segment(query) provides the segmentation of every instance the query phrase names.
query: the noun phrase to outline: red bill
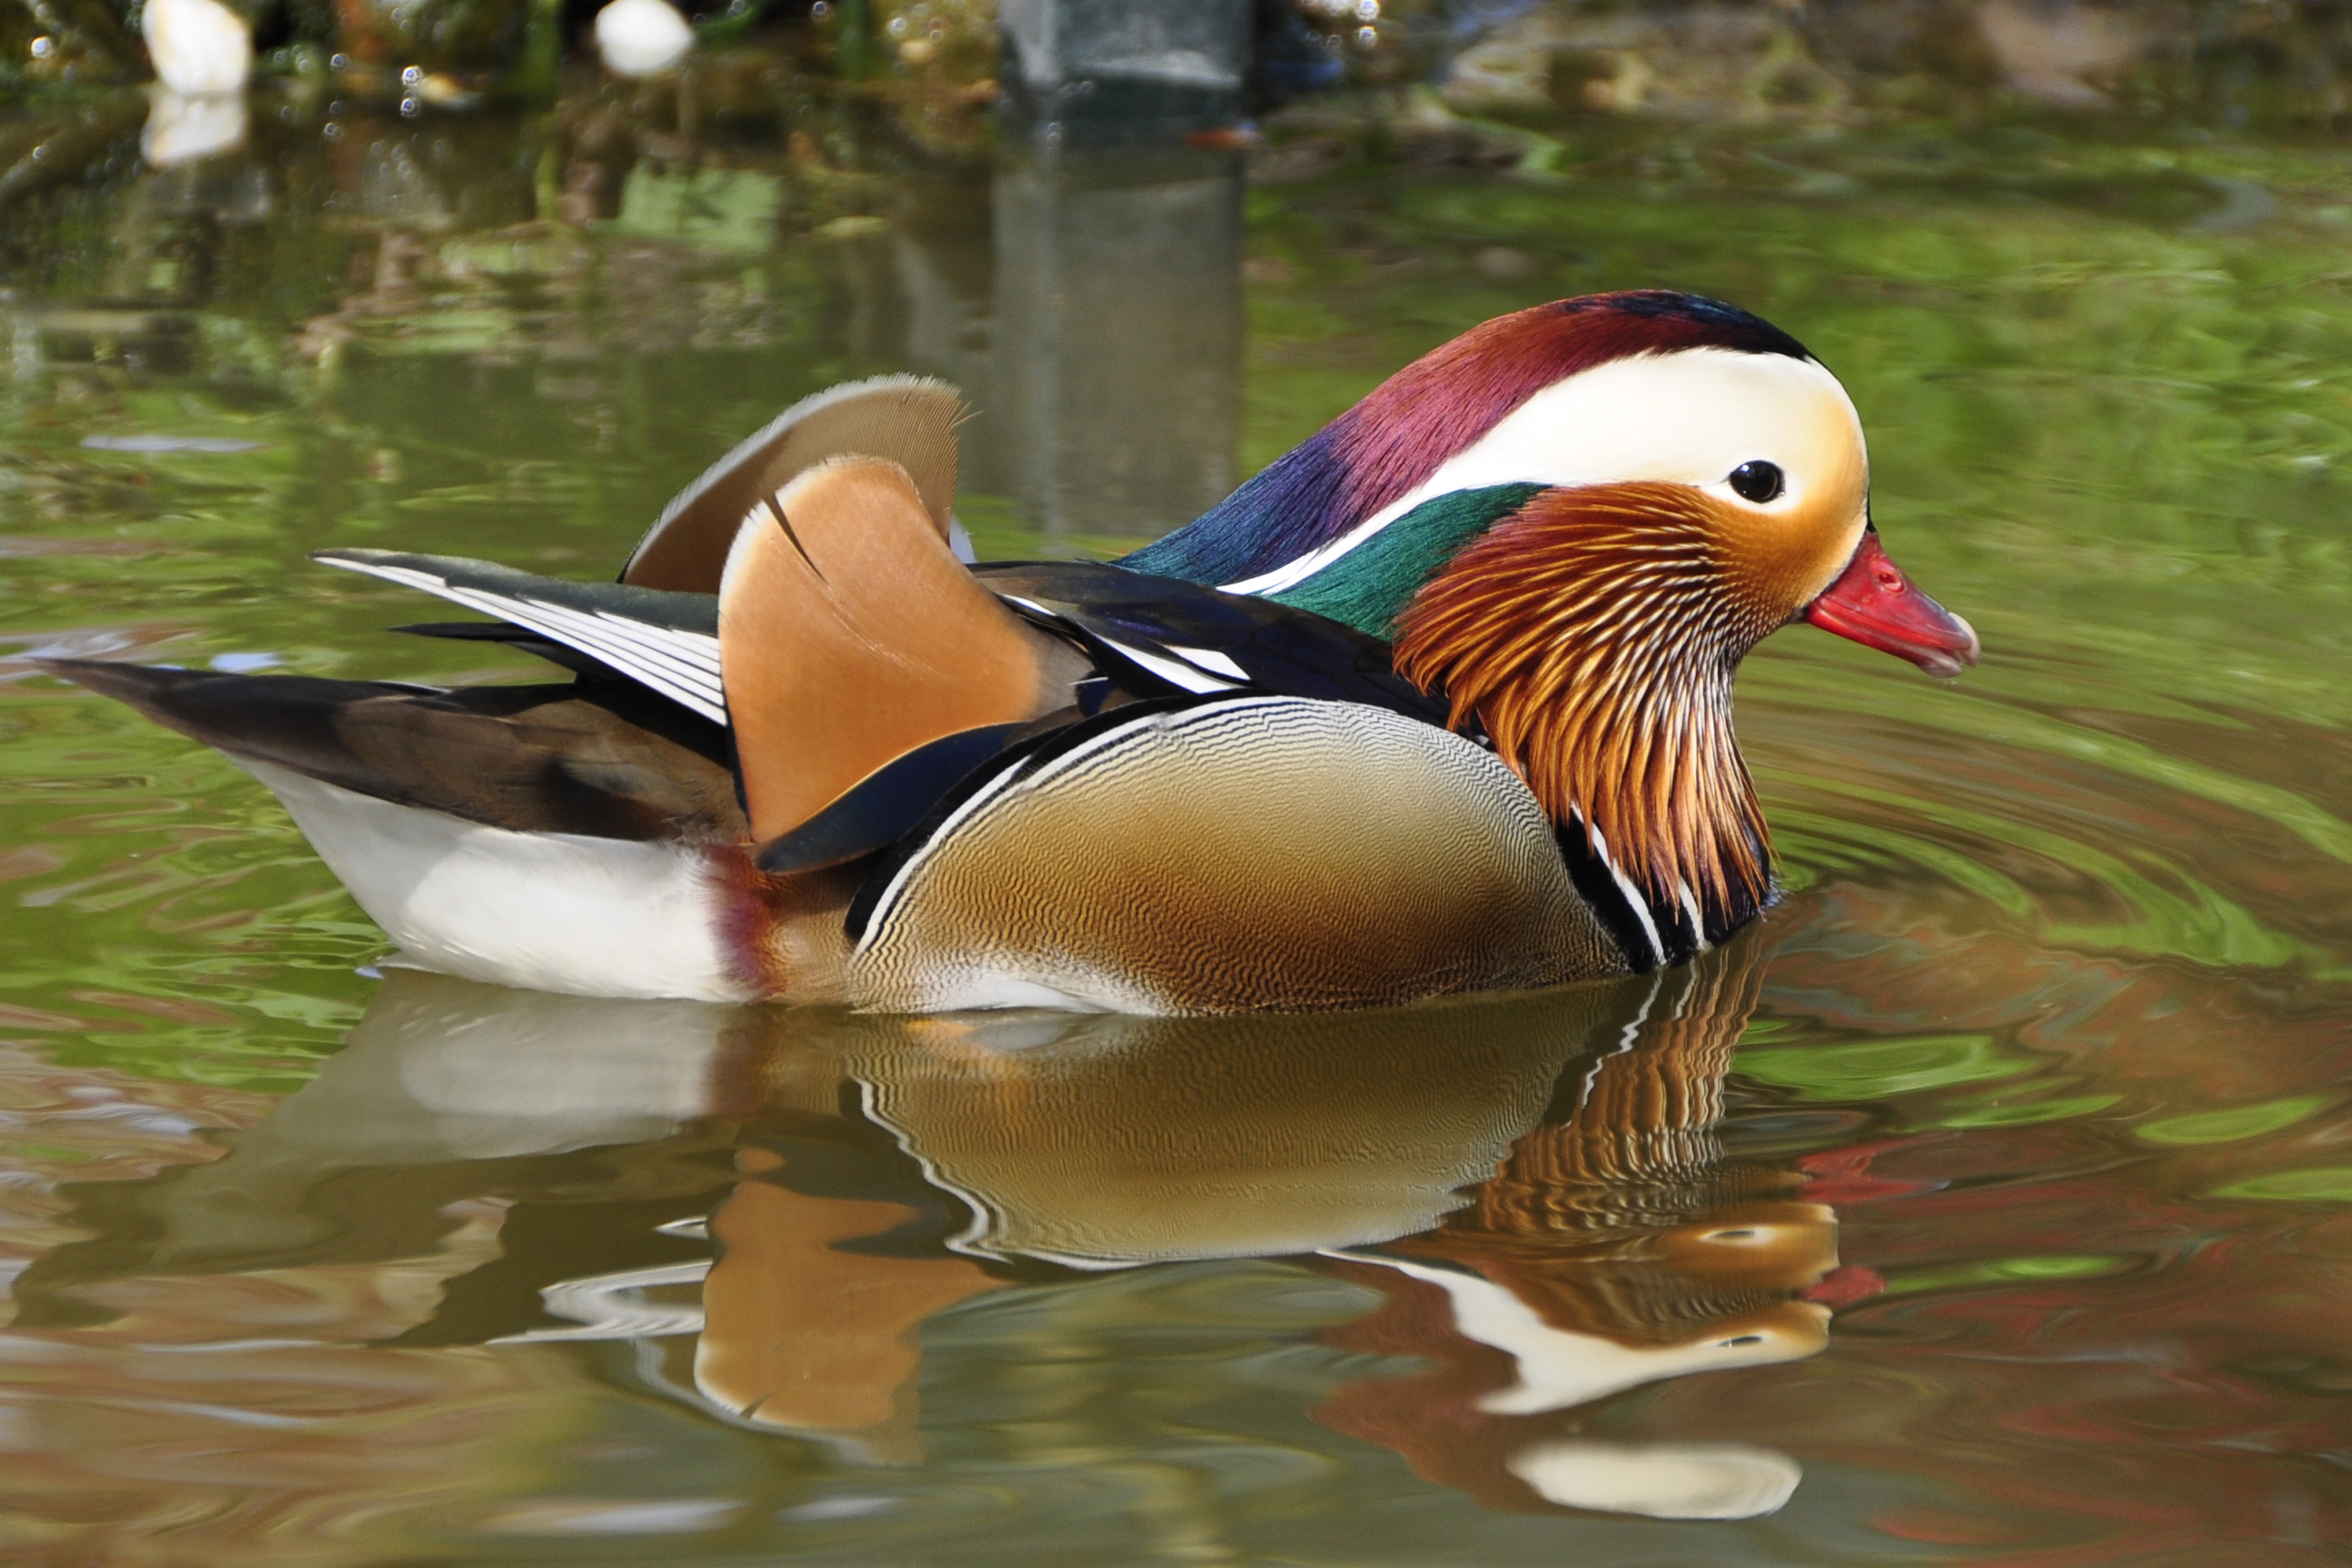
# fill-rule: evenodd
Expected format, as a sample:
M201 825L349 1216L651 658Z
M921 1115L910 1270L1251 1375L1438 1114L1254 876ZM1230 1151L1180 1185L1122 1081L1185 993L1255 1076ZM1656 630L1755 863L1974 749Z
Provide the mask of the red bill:
M1909 660L1932 676L1949 679L1979 660L1981 645L1969 625L1916 589L1885 553L1874 530L1866 531L1845 571L1802 614L1811 624L1868 647Z

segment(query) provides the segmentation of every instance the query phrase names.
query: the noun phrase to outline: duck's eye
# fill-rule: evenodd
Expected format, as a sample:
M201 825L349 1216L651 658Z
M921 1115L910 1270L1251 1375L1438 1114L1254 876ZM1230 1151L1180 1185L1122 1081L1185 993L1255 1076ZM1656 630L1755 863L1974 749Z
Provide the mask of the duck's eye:
M1784 476L1780 467L1769 461L1752 460L1739 465L1728 475L1728 483L1737 494L1751 503L1761 504L1773 500L1783 492Z

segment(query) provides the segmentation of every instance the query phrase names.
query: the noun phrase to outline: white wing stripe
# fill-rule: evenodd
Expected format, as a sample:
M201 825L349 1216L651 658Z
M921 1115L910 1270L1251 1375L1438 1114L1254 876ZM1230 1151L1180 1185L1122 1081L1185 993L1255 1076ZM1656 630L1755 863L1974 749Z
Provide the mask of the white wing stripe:
M522 626L586 653L716 723L727 723L717 639L701 634L658 627L601 613L589 614L530 600L453 584L437 575L413 568L330 557L325 563L416 589Z
M709 713L705 705L717 703L722 697L715 680L699 668L662 656L660 651L618 633L619 623L609 617L588 616L545 604L453 586L444 590L446 596L471 607L514 621L586 651L667 696L723 722L723 712Z
M1092 635L1149 671L1192 693L1210 695L1249 684L1252 678L1234 660L1216 650L1166 644L1166 652L1153 652L1104 635L1097 627L1086 626ZM1067 618L1048 606L1018 595L1000 593L1000 599L1042 617L1067 623Z
M677 679L706 685L715 698L719 689L717 640L698 634L662 630L603 613L587 614L534 601L517 601L522 605L586 639L633 651L674 672Z
M334 556L325 556L320 559L320 564L375 577L438 595L444 593L446 585L440 578L416 570Z
M1246 671L1227 655L1218 650L1187 646L1167 645L1169 651L1189 663L1212 673L1231 678L1234 681L1247 683L1251 679Z
M541 602L453 584L430 574L408 568L331 560L328 563L376 575L531 627L569 642L575 634L583 650L604 657L606 651L639 650L677 671L679 677L708 687L712 699L719 697L718 639L699 634L656 627L599 612L593 616Z
M1132 645L1105 637L1105 643L1149 671L1190 692L1205 694L1234 689L1235 682L1212 675L1181 659L1146 651Z

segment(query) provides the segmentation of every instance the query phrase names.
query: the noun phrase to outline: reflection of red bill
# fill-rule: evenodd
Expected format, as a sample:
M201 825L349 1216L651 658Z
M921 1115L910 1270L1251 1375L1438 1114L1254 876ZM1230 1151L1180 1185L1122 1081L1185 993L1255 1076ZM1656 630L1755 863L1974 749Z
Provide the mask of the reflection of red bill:
M1244 150L1257 146L1264 142L1264 135L1254 125L1242 124L1194 131L1186 134L1183 141L1190 146L1212 150Z
M1940 1190L1946 1184L1942 1179L1909 1179L1868 1174L1872 1161L1880 1154L1903 1146L1906 1140L1891 1140L1816 1153L1798 1160L1795 1166L1810 1179L1801 1194L1805 1201L1845 1206Z
M1835 1268L1801 1294L1801 1300L1839 1310L1883 1292L1886 1285L1878 1271L1865 1266L1847 1265Z
M1844 572L1804 611L1804 618L1815 626L1866 646L1907 659L1933 676L1948 679L1979 661L1981 645L1970 626L1915 587L1885 553L1874 530L1866 531Z

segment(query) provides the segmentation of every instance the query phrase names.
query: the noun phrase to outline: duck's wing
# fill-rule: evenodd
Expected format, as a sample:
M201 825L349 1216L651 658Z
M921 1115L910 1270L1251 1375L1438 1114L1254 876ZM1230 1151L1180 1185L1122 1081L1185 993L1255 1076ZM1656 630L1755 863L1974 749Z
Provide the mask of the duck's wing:
M620 574L623 584L677 591L716 593L738 530L753 505L782 489L801 472L839 455L864 455L897 463L908 472L940 539L949 539L958 458L955 427L965 415L958 389L931 378L899 374L845 384L803 400L720 458L674 500L637 545Z
M1031 562L982 564L971 569L978 582L1033 619L1076 636L1111 678L1144 696L1173 691L1206 694L1244 690L1363 703L1444 726L1448 707L1393 671L1389 644L1331 619L1272 601L1093 563Z
M522 833L558 833L640 841L740 842L747 836L721 729L621 683L436 689L392 683L341 681L295 676L241 676L85 660L49 660L41 667L244 762L269 764L370 797Z
M590 678L610 678L617 674L611 666L586 654L509 622L477 621L415 623L390 626L389 631L445 640L486 643L525 653Z
M757 501L736 534L719 591L717 643L753 834L765 842L799 828L887 765L961 732L1023 725L1072 704L1074 683L1092 672L1083 653L1024 620L976 581L937 529L914 479L898 463L864 458L836 458L802 473L775 496Z
M1386 644L1310 612L1111 567L1073 563L1033 563L974 566L972 576L1035 625L1076 644L1097 673L1074 687L1075 704L1030 721L960 730L910 751L864 777L804 822L763 844L758 858L761 869L779 874L833 865L885 848L914 831L934 807L996 757L1097 716L1160 699L1261 695L1304 696L1381 708L1443 728L1446 707L1393 674Z
M1447 708L1392 672L1387 644L1311 612L1114 567L1083 563L1024 563L975 565L971 576L1037 626L1076 644L1097 673L1076 686L1076 704L1027 725L1006 724L960 731L909 752L868 776L799 827L761 847L761 868L778 874L827 865L885 847L916 828L932 806L997 753L1133 702L1180 697L1282 695L1354 702L1444 726Z
M521 636L503 637L492 630L478 634L528 647L534 637L573 649L713 723L725 724L729 716L719 656L718 598L709 594L667 591L630 584L574 583L464 558L361 549L332 549L314 552L313 560L440 596L521 628ZM449 635L446 628L434 627L427 635Z

